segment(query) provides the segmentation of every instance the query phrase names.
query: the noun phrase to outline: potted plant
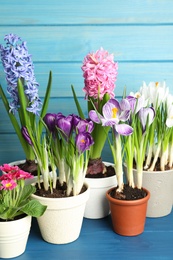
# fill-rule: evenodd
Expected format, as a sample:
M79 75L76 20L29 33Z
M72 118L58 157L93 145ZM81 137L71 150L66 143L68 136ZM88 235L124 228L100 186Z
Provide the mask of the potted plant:
M37 173L37 165L35 161L35 156L33 151L26 141L23 138L21 132L21 127L25 125L27 121L34 128L36 123L41 133L42 129L41 119L46 113L48 105L50 95L52 78L52 73L49 74L49 79L45 96L43 103L41 101L38 94L38 87L39 85L36 80L34 73L34 66L32 62L31 56L28 52L26 42L22 40L19 36L9 33L11 34L6 35L4 39L6 43L6 46L0 45L0 53L2 64L6 75L7 85L7 91L10 97L10 103L8 100L3 90L2 86L0 86L0 95L10 120L18 137L26 157L26 160L22 160L18 162L13 162L12 165L20 164L20 168L28 172L30 172L36 175Z
M113 227L115 232L122 235L129 236L139 235L143 232L146 218L147 203L150 195L150 192L140 186L134 187L133 176L130 171L127 175L127 182L125 185L123 178L123 157L128 158L127 165L129 170L133 162L134 143L137 138L136 134L138 134L129 123L132 119L132 109L135 104L124 98L120 102L115 99L111 99L103 106L102 115L96 109L90 111L89 116L94 122L103 126L110 126L112 129L112 140L108 137L109 144L113 155L118 185L108 190L106 196L110 204ZM145 125L145 133L147 133L148 126L152 123L154 115L152 108L147 108L143 110L143 116L141 117L141 121L136 122L141 128ZM141 177L140 173L137 177L140 183ZM144 139L148 137L144 133Z
M94 140L94 145L91 147L90 152L87 172L86 176L86 180L90 187L90 197L87 203L84 216L87 218L97 219L102 218L108 215L110 211L108 202L105 197L105 193L108 188L114 186L117 182L114 169L113 164L109 162L103 162L101 157L104 146L107 139L107 135L110 129L109 126L102 127L94 122L94 129L92 133L92 136ZM114 56L107 51L101 48L94 53L90 53L85 56L82 67L85 87L83 89L85 93L85 97L87 101L88 108L88 112L93 109L93 103L97 108L100 114L102 112L102 108L107 101L114 96L115 83L117 75L118 65L114 60ZM73 96L78 110L79 115L83 118L85 118L79 103L76 96L74 89L72 85Z
M142 86L137 93L130 93L132 99L136 99L136 95L137 96L144 101L143 102L149 106L153 106L155 113L155 117L153 122L149 129L148 133L148 137L146 141L146 148L143 152L143 156L140 163L140 170L135 156L134 160L135 162L134 167L134 175L138 174L138 170L143 171L143 186L149 190L151 194L151 197L148 204L147 213L147 217L160 217L168 215L172 210L172 196L173 174L173 155L172 151L173 147L173 130L172 132L173 122L172 118L173 114L173 97L165 83L157 82L150 82L148 86L144 81Z
M35 154L43 180L41 183L38 178L37 192L32 196L48 206L44 215L37 220L40 228L43 239L50 243L59 244L69 243L75 241L79 236L82 224L85 206L87 200L89 196L89 187L85 182L85 178L89 157L89 150L93 142L91 134L93 128L93 124L91 120L87 121L74 114L66 116L61 113L53 114L47 113L44 118L45 126L47 130L46 133L38 138L37 132L28 127L22 128L22 134L31 146ZM52 172L50 172L48 166L51 165ZM56 167L58 170L58 179L57 176Z
M38 217L42 215L46 209L46 206L43 206L40 202L36 200L31 198L31 196L35 191L35 187L30 184L25 186L25 180L33 178L31 174L23 171L17 166L12 166L5 164L0 167L1 172L2 171L6 173L0 177L0 258L7 258L16 257L22 254L25 250L30 230L31 224L31 217Z

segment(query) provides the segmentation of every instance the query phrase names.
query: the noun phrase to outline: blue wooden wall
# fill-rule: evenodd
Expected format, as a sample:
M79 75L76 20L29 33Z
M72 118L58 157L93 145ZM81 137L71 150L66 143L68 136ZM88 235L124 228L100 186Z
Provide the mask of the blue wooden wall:
M49 70L53 71L53 85L49 109L50 112L62 112L66 114L76 112L75 106L72 98L71 83L75 86L76 92L80 100L84 110L86 113L86 103L82 89L84 87L81 67L83 59L85 55L102 47L112 53L114 53L115 59L119 64L119 69L115 92L116 96L121 96L125 85L127 89L127 92L136 90L141 86L142 82L159 81L165 80L173 92L173 0L101 0L48 0L31 0L27 1L15 0L0 0L0 42L2 45L4 36L9 33L14 33L18 35L27 42L28 49L32 56L35 68L35 76L40 85L39 91L40 97L44 96ZM19 142L7 116L1 100L0 101L0 163L8 162L24 158L24 155ZM0 63L0 82L6 92L6 84L2 66ZM111 161L111 154L107 145L103 154L103 159Z

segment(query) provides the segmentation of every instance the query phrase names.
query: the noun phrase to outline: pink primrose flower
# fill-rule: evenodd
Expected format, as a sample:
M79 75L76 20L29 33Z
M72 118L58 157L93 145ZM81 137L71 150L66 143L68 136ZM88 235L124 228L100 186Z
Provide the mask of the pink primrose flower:
M18 166L10 166L9 164L5 164L1 166L0 165L0 170L5 172L8 173L12 173L18 171L19 167L18 169Z
M11 179L15 180L24 179L24 180L26 179L30 179L34 177L34 176L29 173L22 170L17 166L11 166L7 164L2 165L4 166L0 166L0 170L4 171L5 172L7 173L5 174L3 174L0 178L1 181L6 180L13 180Z
M24 180L27 179L32 179L34 176L29 173L19 169L18 172L16 172L15 176L17 180L24 179Z
M17 185L17 184L14 180L10 179L12 180L8 179L10 180L2 180L1 183L1 189L0 187L1 191L2 189L7 190L13 190Z
M114 62L114 58L113 54L109 54L107 51L102 48L99 49L101 50L97 50L96 53L89 53L84 59L82 68L85 85L83 89L86 94L86 98L91 97L102 100L104 95L108 93L112 99L114 96L115 83L117 76L118 64Z

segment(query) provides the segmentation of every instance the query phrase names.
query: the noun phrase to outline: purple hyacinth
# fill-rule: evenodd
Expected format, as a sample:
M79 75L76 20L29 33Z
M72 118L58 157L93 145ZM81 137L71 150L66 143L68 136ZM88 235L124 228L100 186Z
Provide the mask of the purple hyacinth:
M17 82L19 78L21 79L24 87L25 94L28 100L28 105L27 110L35 114L38 114L41 108L41 101L38 95L38 88L39 84L36 81L34 74L34 67L31 59L31 55L28 52L26 44L21 38L14 34L9 34L5 36L4 41L6 42L6 46L0 45L0 53L1 59L4 69L6 75L7 85L8 83L7 91L10 95L12 99L10 103L10 111L14 113L18 110L19 106L19 98L17 88Z

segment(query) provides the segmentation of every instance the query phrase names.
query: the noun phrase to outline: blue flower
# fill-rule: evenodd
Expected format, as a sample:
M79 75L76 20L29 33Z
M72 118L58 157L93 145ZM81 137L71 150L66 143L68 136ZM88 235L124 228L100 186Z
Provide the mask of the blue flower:
M38 88L39 84L36 81L34 74L34 67L31 59L31 55L28 52L26 44L21 38L14 34L9 34L4 37L4 41L6 42L6 46L0 45L0 53L1 59L4 69L8 86L7 90L10 95L12 99L10 106L10 111L14 113L18 110L19 106L19 98L17 88L17 82L19 78L21 79L24 87L25 94L28 100L28 105L27 110L35 114L39 114L41 107L41 101L38 95Z

